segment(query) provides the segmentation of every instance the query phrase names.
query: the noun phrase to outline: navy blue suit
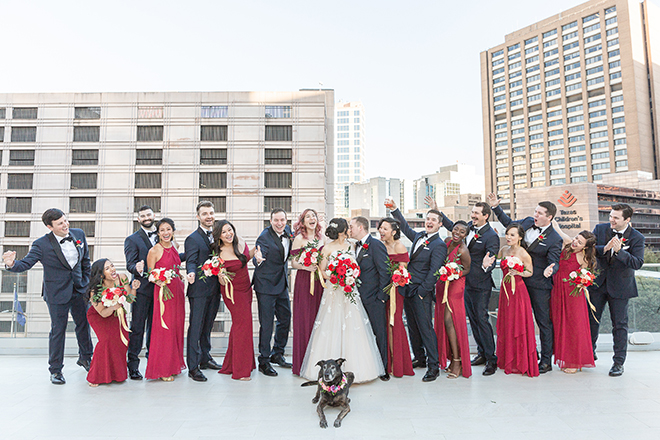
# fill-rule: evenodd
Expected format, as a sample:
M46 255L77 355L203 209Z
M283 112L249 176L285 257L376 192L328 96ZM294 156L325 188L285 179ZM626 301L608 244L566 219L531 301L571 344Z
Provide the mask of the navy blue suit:
M367 249L362 246L358 247L356 254L356 260L360 268L360 277L361 283L359 289L361 299L370 321L383 362L384 366L387 370L387 325L386 302L390 297L384 290L390 282L389 267L389 257L385 245L380 241L368 235L365 242Z
M495 345L493 331L489 321L488 307L494 284L492 278L492 271L496 265L495 261L485 272L482 267L484 258L488 252L491 257L498 254L500 241L496 232L487 223L479 229L479 237L470 242L468 248L471 258L470 272L466 276L466 284L464 298L466 311L478 349L478 354L484 357L488 363L496 364ZM443 226L450 232L455 225L443 213L442 220ZM473 224L470 220L467 228L472 228Z
M63 367L63 362L66 330L69 311L72 315L75 325L75 330L78 343L80 360L91 360L93 348L87 316L88 300L86 296L86 291L89 281L91 265L85 234L81 229L70 229L69 234L74 240L78 254L78 260L74 267L70 266L63 253L57 237L51 232L34 241L27 255L21 260L17 260L9 271L18 273L26 271L33 267L37 262L41 262L43 269L43 276L42 295L48 307L51 320L51 329L49 335L49 369L51 373L60 373Z
M146 266L147 256L152 244L144 230L140 227L136 232L126 238L124 244L124 251L127 269L132 275L134 280L136 279L140 281L140 286L137 290L136 300L131 304L131 331L129 335L128 358L128 367L131 371L138 370L139 364L139 355L143 345L145 330L146 326L146 335L147 357L150 344L150 335L152 322L153 308L153 296L154 284L149 282L148 277L144 277L143 274L149 272ZM135 266L139 261L144 261L144 266L143 273L137 273Z
M412 348L416 359L420 360L427 359L427 366L432 370L439 368L437 337L433 328L433 302L435 294L435 287L437 280L434 274L445 262L447 255L447 246L437 233L427 240L425 232L416 232L410 227L400 211L397 209L392 212L393 217L400 222L401 230L412 243L410 261L408 265L408 270L411 275L411 282L402 288L404 299L404 307L409 328ZM416 245L420 239L429 241L415 250Z
M552 277L544 277L544 271L549 265L554 263L553 274L557 272L563 244L563 240L550 224L544 232L545 237L542 241L538 239L527 247L527 251L531 257L533 266L533 276L523 278L529 294L535 318L540 331L541 349L541 358L540 363L550 365L553 349L553 329L550 317L550 300L553 283ZM502 224L506 227L512 223L519 223L525 231L534 226L534 217L527 217L521 220L512 221L498 205L493 210Z
M292 244L290 227L286 226L284 233L287 237L289 250L286 254L281 240L271 226L261 233L256 242L256 246L260 247L262 255L265 259L259 266L253 258L255 266L252 282L257 295L260 327L259 334L259 355L258 360L260 365L267 363L271 356L284 354L290 328L291 310L288 287L288 259ZM273 329L274 318L278 318L275 331L274 344L271 351L271 340Z
M190 306L189 323L187 338L187 360L189 370L193 370L213 359L210 354L211 346L211 332L220 304L220 286L217 276L212 276L199 279L202 274L199 269L211 255L211 246L208 236L200 227L185 239L186 266L187 274L193 273L197 275L194 283L188 285L187 293Z
M641 268L644 262L644 251L645 237L639 232L630 226L624 231L622 248L613 256L610 251L605 252L604 248L613 236L612 230L609 223L597 225L593 231L597 238L596 248L599 274L590 290L592 302L596 309L595 317L599 322L606 303L609 307L613 327L612 331L614 347L613 362L621 365L625 362L627 351L628 327L628 300L638 296L635 278L635 271ZM590 313L592 343L595 351L599 328L599 324Z

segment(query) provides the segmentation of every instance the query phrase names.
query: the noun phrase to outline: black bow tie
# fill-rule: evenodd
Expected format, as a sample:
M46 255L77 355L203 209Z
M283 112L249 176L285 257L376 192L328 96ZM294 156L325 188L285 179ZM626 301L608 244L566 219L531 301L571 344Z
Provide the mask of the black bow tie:
M151 231L147 232L147 234L150 239L152 236L156 236L157 234L157 232L155 231Z
M623 238L624 233L623 232L615 231L617 230L612 230L613 237L615 236L620 239Z
M212 235L212 231L205 231L205 232L208 238L209 236L209 239Z
M74 240L73 237L70 236L70 235L63 238L59 241L61 245L62 244L63 244L67 241L71 241L73 244Z
M534 230L538 230L540 233L542 230L542 228L538 226L535 225L530 229Z
M480 228L474 225L472 225L470 229L471 231L478 232L478 231Z

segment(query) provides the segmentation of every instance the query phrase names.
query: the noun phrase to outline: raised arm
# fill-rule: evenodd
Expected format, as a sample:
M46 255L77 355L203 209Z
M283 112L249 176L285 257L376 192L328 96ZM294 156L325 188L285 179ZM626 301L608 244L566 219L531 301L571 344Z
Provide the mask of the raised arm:
M400 223L401 230L411 242L414 242L415 237L417 233L409 226L407 222L398 208L395 208L391 213L394 218Z
M37 262L41 260L43 253L39 243L35 242L26 256L20 260L15 260L16 252L12 251L8 251L3 254L3 259L5 264L9 271L18 273L26 271L32 268ZM5 248L10 246L5 245Z
M562 239L564 245L568 244L572 242L572 238L561 229L559 225L555 219L553 219L552 222L552 226Z

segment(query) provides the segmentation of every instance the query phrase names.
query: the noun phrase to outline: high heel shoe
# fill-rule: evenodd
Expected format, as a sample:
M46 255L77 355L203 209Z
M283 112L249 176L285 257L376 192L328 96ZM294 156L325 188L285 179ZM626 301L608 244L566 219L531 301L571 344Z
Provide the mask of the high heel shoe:
M170 382L174 380L174 376L170 376L166 377L162 377L160 378L161 380L166 382Z
M454 379L459 377L459 376L462 372L462 364L459 368L458 373L454 373L450 371L448 373L447 378L449 378ZM453 362L461 364L461 359L453 359Z

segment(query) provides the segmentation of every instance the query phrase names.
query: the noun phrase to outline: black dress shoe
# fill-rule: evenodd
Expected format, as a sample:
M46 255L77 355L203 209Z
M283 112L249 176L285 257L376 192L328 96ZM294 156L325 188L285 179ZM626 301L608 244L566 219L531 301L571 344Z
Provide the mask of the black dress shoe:
M283 355L274 355L270 357L270 362L279 365L280 367L287 368L292 368L292 364L286 361Z
M482 373L482 375L487 376L494 375L497 370L497 365L494 363L490 362L488 363L487 363Z
M623 375L624 369L623 365L616 363L614 363L609 372L609 376L616 377Z
M439 375L439 369L435 369L429 368L421 381L428 382L436 380Z
M595 349L593 353L594 358L594 362L596 360L598 360L598 358Z
M546 363L542 363L540 364L539 365L539 373L542 374L546 373L552 370L552 366L550 364Z
M199 382L203 382L207 381L207 377L203 374L199 368L195 368L197 369L191 370L188 372L188 376L194 380L195 381Z
M381 381L389 381L390 379L390 375L388 373L384 373L386 374L382 375L379 377Z
M417 359L417 358L412 361L412 367L415 368L426 368L426 364L425 360Z
M220 370L222 369L222 365L217 363L215 360L211 359L210 360L204 363L200 364L199 368L202 370L208 369L215 370Z
M477 355L474 359L471 360L471 366L477 366L484 365L488 362L487 361L485 357L481 355Z
M271 363L266 363L264 364L260 364L258 368L261 373L267 376L269 376L274 377L278 375L277 371L269 364Z
M50 376L50 380L52 384L60 385L66 383L65 379L62 373L60 372L58 373L52 373Z
M143 378L143 377L139 370L135 369L137 370L129 370L129 376L131 380L142 380Z
M88 372L89 372L91 366L91 362L90 360L78 359L77 364L78 365L82 367Z

